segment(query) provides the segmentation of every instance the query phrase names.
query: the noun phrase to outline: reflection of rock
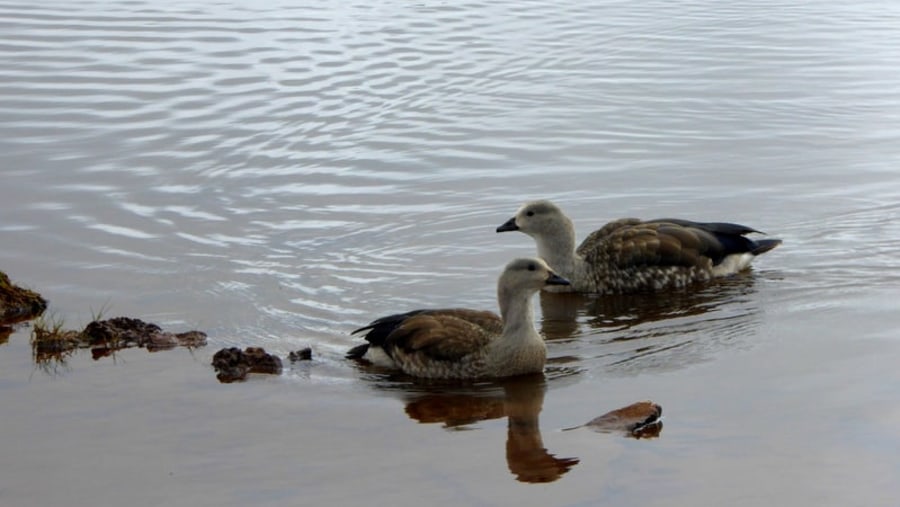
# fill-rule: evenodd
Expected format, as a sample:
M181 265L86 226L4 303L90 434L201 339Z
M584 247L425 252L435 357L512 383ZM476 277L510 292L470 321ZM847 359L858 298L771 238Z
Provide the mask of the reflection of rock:
M55 328L49 329L43 326L35 325L32 331L32 350L35 362L39 364L54 360L60 361L77 348L89 346L81 340L81 335L78 331L57 329Z
M658 437L662 429L662 407L650 401L641 401L609 412L593 419L584 425L595 431L607 433L618 432L637 438L653 438Z
M508 418L506 450L508 468L519 481L538 483L552 482L558 479L579 462L579 458L558 458L546 450L542 440L539 424L539 414L542 408L546 385L543 375L531 375L503 380L487 393L478 390L468 393L449 394L441 392L423 395L407 403L406 412L412 418L423 423L443 422L449 428L475 423L479 421L504 417ZM499 387L503 389L502 393L494 391Z
M45 299L37 293L17 286L13 284L5 273L0 272L0 324L5 323L13 323L34 318L40 315L47 308L47 303Z
M223 383L228 383L245 380L249 373L274 374L280 374L282 370L282 363L279 357L268 353L261 347L248 347L243 351L237 347L233 347L220 350L213 355L212 364L216 370L218 380Z

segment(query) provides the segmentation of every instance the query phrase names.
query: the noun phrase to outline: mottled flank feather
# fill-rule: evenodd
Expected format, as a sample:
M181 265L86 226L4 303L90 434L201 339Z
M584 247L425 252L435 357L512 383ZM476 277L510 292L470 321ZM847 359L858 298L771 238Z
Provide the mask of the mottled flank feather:
M547 201L536 201L524 205L513 218L498 228L498 232L518 230L532 236L537 242L539 255L547 261L553 269L573 282L571 286L555 290L600 293L628 293L680 288L719 276L727 276L748 267L753 258L778 246L782 240L774 239L753 240L744 235L760 232L744 225L720 222L696 222L680 219L659 219L644 221L634 218L623 218L608 223L588 236L576 250L574 226L558 207Z
M365 332L366 343L353 348L347 353L348 358L373 360L377 354L385 354L393 365L411 375L430 378L475 378L508 376L541 371L546 357L546 350L542 339L534 328L530 297L547 284L569 283L555 275L541 259L518 259L509 264L498 282L498 294L503 317L490 312L458 308L418 310L386 316L354 331L353 334Z

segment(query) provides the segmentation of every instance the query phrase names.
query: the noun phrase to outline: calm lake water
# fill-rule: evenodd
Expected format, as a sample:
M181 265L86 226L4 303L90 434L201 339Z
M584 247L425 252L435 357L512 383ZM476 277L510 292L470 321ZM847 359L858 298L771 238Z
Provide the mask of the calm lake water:
M87 505L544 505L673 506L728 505L896 506L900 500L900 43L900 4L888 2L549 1L451 2L14 1L0 1L0 270L50 299L49 314L78 329L98 313L139 317L175 331L199 329L210 333L208 347L151 354L139 348L95 361L82 352L59 364L35 365L24 326L0 346L0 505L16 506ZM510 258L535 252L530 237L493 231L531 198L552 198L571 215L582 237L611 218L668 216L745 223L784 240L783 246L759 259L750 273L689 293L627 298L540 297L538 326L547 336L550 361L544 377L502 384L430 386L367 371L341 358L358 339L348 332L376 317L418 307L465 306L495 310L495 277ZM221 347L258 345L280 355L310 345L314 361L289 365L283 374L225 386L217 382L209 359ZM663 405L666 424L657 438L639 439L572 428L610 410L646 398Z

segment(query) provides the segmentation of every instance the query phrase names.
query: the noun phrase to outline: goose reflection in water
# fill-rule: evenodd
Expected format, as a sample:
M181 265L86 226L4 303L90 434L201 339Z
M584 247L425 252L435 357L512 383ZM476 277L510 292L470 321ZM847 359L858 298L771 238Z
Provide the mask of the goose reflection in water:
M542 333L549 342L556 342L557 355L550 364L582 363L586 358L602 358L611 366L639 372L658 365L681 366L700 360L713 350L732 346L742 337L752 335L758 323L758 306L753 272L748 272L717 280L698 291L672 291L659 293L603 296L574 294L541 293Z
M511 378L499 381L495 384L480 386L469 392L440 392L424 393L409 400L406 405L406 413L413 419L421 423L442 423L445 428L458 428L484 420L507 418L506 460L510 471L519 481L533 483L546 483L555 481L580 462L574 457L559 458L547 451L543 442L539 424L539 415L542 409L546 387L546 381L543 374L536 374Z

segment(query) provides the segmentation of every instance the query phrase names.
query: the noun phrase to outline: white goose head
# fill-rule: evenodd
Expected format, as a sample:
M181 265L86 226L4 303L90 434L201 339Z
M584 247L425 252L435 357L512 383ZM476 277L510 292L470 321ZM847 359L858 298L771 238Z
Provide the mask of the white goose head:
M498 286L506 291L530 294L537 292L547 285L569 285L569 281L555 273L546 262L539 258L517 258L507 264L498 281Z
M573 230L573 225L570 219L552 202L545 200L538 200L525 203L517 212L515 216L497 228L496 232L519 231L537 239L543 237L558 235L560 231Z
M575 277L577 260L575 249L575 231L573 222L552 202L545 200L526 202L517 212L515 216L497 228L497 232L514 231L520 231L532 237L536 243L538 256L542 258L560 274L567 277Z
M569 281L556 274L545 261L539 258L520 258L512 260L505 268L498 280L497 292L500 309L506 325L532 325L531 305L530 300L532 296L546 286L551 285L570 285Z

